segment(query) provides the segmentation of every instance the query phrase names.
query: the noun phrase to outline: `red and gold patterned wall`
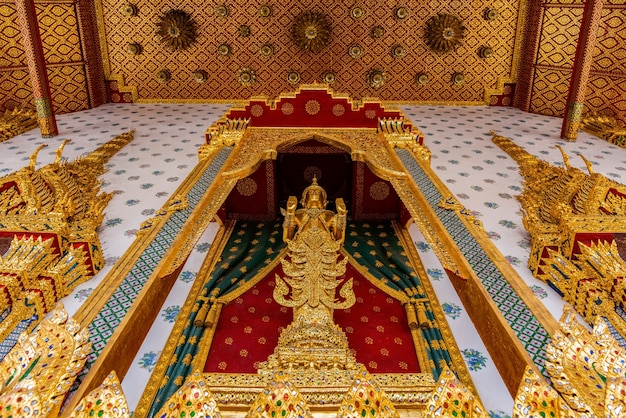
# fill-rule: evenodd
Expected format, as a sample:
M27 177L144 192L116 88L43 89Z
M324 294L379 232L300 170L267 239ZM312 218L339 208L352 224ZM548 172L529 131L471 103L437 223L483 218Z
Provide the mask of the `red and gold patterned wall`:
M583 13L584 4L583 0L553 0L542 5L539 12L541 16L538 50L532 73L532 85L529 110L534 113L558 116L564 116L569 86ZM586 91L585 111L594 111L615 116L626 122L626 5L623 0L605 0L595 46L594 59Z
M35 2L43 49L47 67L53 106L58 113L65 113L90 108L85 64L82 52L77 13L77 4L71 1L49 0ZM0 109L11 109L17 106L34 109L32 90L29 79L28 69L15 8L14 1L0 0L0 17L2 21L0 28L0 51L4 51L0 56L0 89L4 94L0 98Z
M458 103L489 103L491 94L503 94L503 84L513 78L520 5L525 2L493 0L373 1L342 0L331 2L284 0L221 1L201 2L187 0L155 2L147 0L132 1L137 13L129 16L126 0L102 1L101 35L106 43L105 70L119 92L133 92L135 100L148 101L192 99L243 99L258 95L273 97L296 88L286 80L288 73L295 70L300 76L298 83L322 82L325 71L335 72L333 89L355 98L376 97L382 100ZM318 53L302 52L292 40L290 29L297 15L306 10L321 12L330 20L332 28L331 43ZM185 50L172 52L165 47L156 34L158 21L170 9L181 9L193 17L197 30L197 41ZM465 28L465 35L457 49L447 54L430 51L424 38L426 22L439 13L450 14L460 19ZM387 79L382 87L374 88L368 84L367 73L373 69L383 70ZM238 79L238 72L243 68L251 68L256 79L252 86L243 86ZM203 83L194 82L193 72L197 70L205 70L209 78ZM167 83L159 82L155 75L161 70L167 70L171 77ZM423 72L431 74L427 84L416 83L415 76ZM127 51L128 44L139 44L141 52L135 56ZM375 26L381 26L385 35L376 39L370 34ZM479 51L486 46L493 48L493 56L482 58ZM361 47L361 56L355 58L348 52L355 44ZM464 73L463 84L453 84L453 73ZM494 21L484 17L487 8L495 8L496 14ZM230 45L229 55L219 55L218 48L222 44ZM227 6L228 15L222 18L216 9L223 4ZM393 51L398 44L404 47L405 55L394 56ZM265 4L271 8L271 15L265 18L260 10ZM243 36L239 30L244 25L249 26L249 36ZM272 46L269 56L262 53L263 44ZM355 5L361 8L362 16L353 12ZM406 16L396 13L401 6Z

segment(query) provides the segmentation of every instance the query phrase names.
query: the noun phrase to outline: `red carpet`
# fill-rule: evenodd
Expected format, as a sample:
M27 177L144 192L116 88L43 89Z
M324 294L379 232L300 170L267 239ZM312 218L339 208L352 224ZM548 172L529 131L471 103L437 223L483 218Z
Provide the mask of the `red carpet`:
M335 321L344 331L358 362L363 363L371 373L415 373L420 371L404 308L398 301L374 286L349 265L345 277L353 277L353 286L357 300L354 306L346 310L336 310L334 314ZM211 350L205 366L205 372L220 373L256 373L256 366L259 362L266 361L276 346L281 331L292 322L292 310L279 305L273 298L274 276L277 273L282 276L282 268L279 266L266 277L240 297L223 307L215 333Z

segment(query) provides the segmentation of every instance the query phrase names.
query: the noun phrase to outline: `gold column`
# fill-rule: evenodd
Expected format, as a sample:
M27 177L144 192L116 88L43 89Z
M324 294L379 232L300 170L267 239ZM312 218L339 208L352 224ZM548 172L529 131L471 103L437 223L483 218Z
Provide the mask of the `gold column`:
M41 40L35 7L33 0L16 0L16 10L18 18L33 92L38 121L40 127L41 133L44 138L53 137L58 134L58 130L52 104L44 54Z
M593 61L593 54L600 20L603 6L604 0L586 0L584 10L571 79L568 96L566 113L563 121L561 133L561 138L570 141L576 140L581 119L588 79Z

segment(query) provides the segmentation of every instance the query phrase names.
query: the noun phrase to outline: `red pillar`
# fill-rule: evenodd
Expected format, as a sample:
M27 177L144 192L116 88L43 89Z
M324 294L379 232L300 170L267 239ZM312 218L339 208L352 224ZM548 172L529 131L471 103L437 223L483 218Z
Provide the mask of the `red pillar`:
M58 135L58 130L51 100L51 96L45 61L34 2L33 0L16 0L16 10L19 22L34 98L39 126L43 137L52 137Z
M593 54L600 20L603 6L604 0L586 0L584 11L574 64L570 84L568 96L566 113L562 124L561 137L569 141L573 141L577 138L584 102L588 79L593 61Z

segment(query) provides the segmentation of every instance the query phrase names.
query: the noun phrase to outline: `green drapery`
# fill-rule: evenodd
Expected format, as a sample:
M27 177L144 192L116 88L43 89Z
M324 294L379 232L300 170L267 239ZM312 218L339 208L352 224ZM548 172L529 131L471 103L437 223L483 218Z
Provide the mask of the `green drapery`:
M424 307L424 314L430 323L429 327L419 328L426 346L426 350L434 379L438 378L445 365L455 371L451 358L440 330L434 323L435 317L418 275L414 270L394 229L392 223L386 221L380 222L350 223L347 228L344 249L377 280L383 285L394 291L402 292L411 300Z
M254 278L258 273L275 259L285 245L282 239L282 226L280 222L247 222L237 224L233 230L218 262L212 271L201 292L187 321L187 325L179 338L172 362L168 367L165 375L167 382L158 390L147 416L155 416L165 403L182 385L186 377L192 373L192 364L205 330L203 326L204 318L196 318L200 312L207 312L214 300L209 300L208 296L224 296ZM200 319L200 324L196 325L196 319ZM203 279L199 276L196 280Z

